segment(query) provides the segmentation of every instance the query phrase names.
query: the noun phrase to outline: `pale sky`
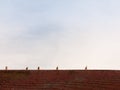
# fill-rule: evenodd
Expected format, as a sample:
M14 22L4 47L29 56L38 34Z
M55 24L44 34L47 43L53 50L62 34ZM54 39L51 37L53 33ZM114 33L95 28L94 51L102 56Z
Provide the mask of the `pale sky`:
M83 69L87 65L89 69L120 69L120 0L0 0L0 69L2 69L6 66L11 69L23 69L28 66L31 69L36 69L39 65L43 69L55 69L56 66L59 66L60 69Z

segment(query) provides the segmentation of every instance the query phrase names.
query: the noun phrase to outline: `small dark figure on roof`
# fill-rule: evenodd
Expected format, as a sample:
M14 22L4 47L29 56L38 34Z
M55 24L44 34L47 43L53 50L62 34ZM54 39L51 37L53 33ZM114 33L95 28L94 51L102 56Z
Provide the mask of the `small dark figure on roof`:
M58 70L58 66L57 65L56 70Z
M5 70L8 70L8 67L6 65Z
M28 70L28 67L26 67L26 70Z
M38 70L40 70L40 67L38 67Z
M87 66L86 65L85 70L87 70Z

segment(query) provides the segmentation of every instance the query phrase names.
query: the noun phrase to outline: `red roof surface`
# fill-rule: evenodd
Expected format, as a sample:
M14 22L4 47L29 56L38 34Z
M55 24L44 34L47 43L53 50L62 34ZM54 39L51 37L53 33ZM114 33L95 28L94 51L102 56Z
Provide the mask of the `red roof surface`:
M0 70L0 90L120 90L120 71L118 70Z

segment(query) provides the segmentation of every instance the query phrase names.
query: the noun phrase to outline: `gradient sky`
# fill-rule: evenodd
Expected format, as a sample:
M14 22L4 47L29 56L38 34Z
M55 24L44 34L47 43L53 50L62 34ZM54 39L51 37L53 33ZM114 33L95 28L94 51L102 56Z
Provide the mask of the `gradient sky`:
M11 69L24 69L27 65L31 69L36 69L39 65L43 69L53 69L57 66L62 69L83 69L87 65L89 69L120 69L120 0L0 0L0 68L2 69L6 66Z

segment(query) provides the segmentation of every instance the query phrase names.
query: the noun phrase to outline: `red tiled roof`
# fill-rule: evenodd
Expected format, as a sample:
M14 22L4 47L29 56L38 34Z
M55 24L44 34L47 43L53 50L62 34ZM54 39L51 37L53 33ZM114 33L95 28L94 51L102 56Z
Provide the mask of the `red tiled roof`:
M118 70L0 70L0 90L120 90L120 71Z

